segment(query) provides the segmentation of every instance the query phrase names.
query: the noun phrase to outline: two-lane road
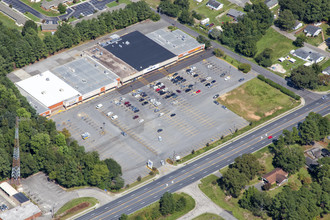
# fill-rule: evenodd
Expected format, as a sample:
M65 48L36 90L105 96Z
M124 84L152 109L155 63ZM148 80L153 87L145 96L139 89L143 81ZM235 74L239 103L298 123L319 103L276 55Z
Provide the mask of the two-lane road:
M322 115L327 115L330 111L330 100L329 99L319 99L304 107L257 130L244 137L241 138L181 168L146 185L111 202L77 219L85 220L94 219L118 219L122 213L130 214L160 199L161 196L166 192L174 192L232 163L236 157L241 156L242 154L254 152L270 144L272 140L266 138L271 135L276 138L281 134L284 129L290 129L295 126L305 118L311 111L316 112Z

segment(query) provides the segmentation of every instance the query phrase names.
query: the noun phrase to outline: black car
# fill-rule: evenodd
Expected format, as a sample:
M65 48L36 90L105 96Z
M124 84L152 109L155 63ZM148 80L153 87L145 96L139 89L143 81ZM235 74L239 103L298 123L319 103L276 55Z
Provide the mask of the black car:
M171 97L174 98L178 97L178 95L176 94Z
M219 105L219 102L217 101L212 101L217 105Z
M172 93L171 96L175 96L176 94L177 93Z
M177 115L176 114L174 113L169 116L173 117Z
M201 82L202 83L206 81L206 79L201 79L200 83Z
M206 87L211 85L212 84L208 83L204 85L206 86Z
M188 87L189 89L193 88L193 85L191 83Z
M173 76L174 77L178 75L178 73L174 73Z
M182 78L181 83L186 82L186 79L183 79Z
M190 89L186 89L185 91L186 93L192 90Z
M182 77L180 76L176 76L175 79L178 80Z
M165 98L166 99L170 98L172 96L170 95L166 95Z
M212 80L211 82L212 84L216 83L216 80Z
M142 103L142 106L147 105L149 103L146 101Z
M193 77L195 77L200 76L198 74L194 74Z
M160 91L159 94L162 95L166 94L166 92L162 91Z
M245 80L245 78L241 78L240 80L239 78L239 82L241 82Z
M174 82L174 84L178 82L177 78L176 80L175 78L172 82L173 84Z
M137 110L134 110L134 114L135 113L139 112L139 109L135 109Z
M146 97L148 95L144 92L142 92L141 95L142 97Z
M190 69L187 69L186 72L189 73L193 70Z
M225 75L225 73L223 73L219 75L221 76L219 77L224 77Z
M157 132L159 133L163 131L163 129L158 129Z
M159 82L155 84L157 85L155 86L159 86L161 83L161 82Z
M181 90L176 90L176 92L181 93Z
M219 97L219 94L217 94L213 96L213 99L215 99Z
M139 102L142 102L146 99L141 98L140 97Z

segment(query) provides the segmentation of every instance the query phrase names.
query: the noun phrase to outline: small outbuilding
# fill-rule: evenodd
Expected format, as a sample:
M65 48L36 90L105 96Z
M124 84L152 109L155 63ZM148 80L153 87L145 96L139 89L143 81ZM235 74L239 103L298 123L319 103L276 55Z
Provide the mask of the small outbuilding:
M330 66L327 67L321 72L326 75L330 75Z
M209 0L207 4L205 5L214 10L221 10L219 9L223 8L224 5L221 3L215 0Z
M297 20L296 20L294 25L293 30L297 30L303 26L302 22L300 22Z
M281 57L278 59L280 62L284 62L285 60L285 58Z

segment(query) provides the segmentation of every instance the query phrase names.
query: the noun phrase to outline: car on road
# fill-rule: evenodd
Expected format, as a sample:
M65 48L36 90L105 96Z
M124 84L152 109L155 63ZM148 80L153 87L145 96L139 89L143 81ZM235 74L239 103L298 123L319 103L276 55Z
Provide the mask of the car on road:
M212 84L216 83L216 80L212 80L211 82Z
M181 90L176 90L177 93L181 93Z
M160 136L158 136L158 141L162 142L160 141L162 141L162 137Z
M190 89L186 89L185 92L187 93L192 90Z
M169 116L172 117L176 116L176 114L174 113Z
M158 129L157 132L159 133L163 131L163 129Z
M196 92L197 94L201 92L201 90L197 90Z
M96 104L96 109L99 109L104 106L102 104L98 104L97 106Z
M201 79L200 82L202 83L206 81L206 79Z
M216 101L212 101L217 105L221 104L219 102L215 100Z
M241 82L245 80L245 78L241 78L237 81Z
M127 136L127 133L123 132L120 133L124 136Z
M213 99L217 99L219 96L219 94L217 94L213 96Z
M138 117L140 116L136 115L132 118L135 119L140 118Z
M198 77L199 75L198 74L194 74L193 77Z
M227 107L223 105L222 108L226 110L227 108Z
M269 137L268 135L268 139L272 139L274 137L270 135Z

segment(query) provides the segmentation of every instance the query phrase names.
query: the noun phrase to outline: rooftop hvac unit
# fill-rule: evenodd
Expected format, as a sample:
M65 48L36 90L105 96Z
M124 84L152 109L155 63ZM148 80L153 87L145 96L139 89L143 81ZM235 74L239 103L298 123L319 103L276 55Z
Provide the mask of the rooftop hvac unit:
M61 88L60 87L59 91L62 92L65 90Z
M97 67L97 64L95 64L95 67Z
M128 41L126 41L125 44L128 45L131 43Z
M120 48L122 48L122 45L119 45Z
M42 95L46 94L46 91L42 91L41 94L44 94Z
M84 83L87 83L87 80L86 79L82 79L83 84Z
M50 80L47 76L46 81L50 81Z

